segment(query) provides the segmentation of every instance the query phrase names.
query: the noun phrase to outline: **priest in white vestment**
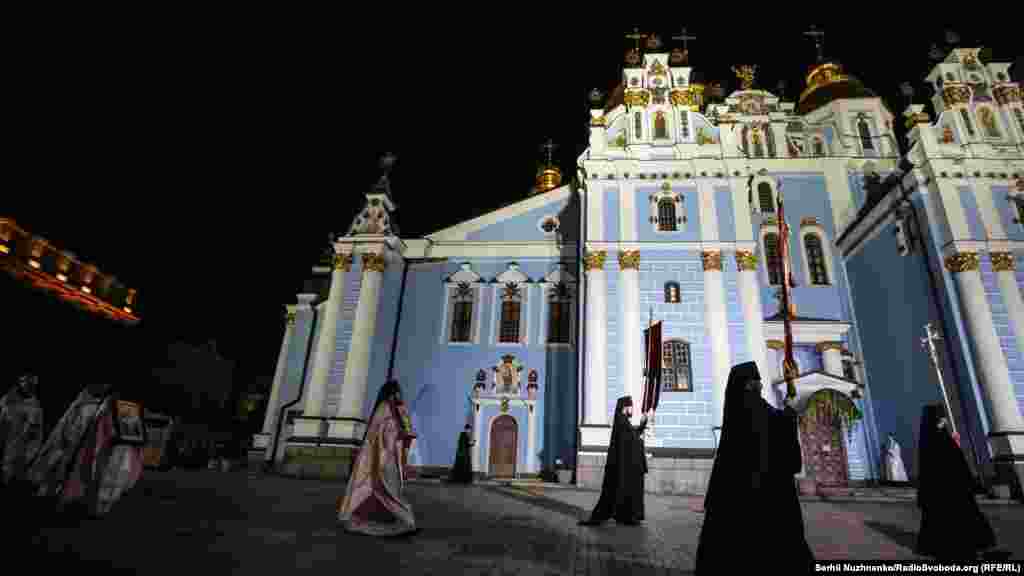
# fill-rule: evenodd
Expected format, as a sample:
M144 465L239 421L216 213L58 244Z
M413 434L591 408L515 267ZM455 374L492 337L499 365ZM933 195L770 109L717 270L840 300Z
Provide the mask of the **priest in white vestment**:
M888 435L887 446L885 454L885 476L888 481L893 482L907 482L908 478L901 455L901 450L899 445L892 434Z

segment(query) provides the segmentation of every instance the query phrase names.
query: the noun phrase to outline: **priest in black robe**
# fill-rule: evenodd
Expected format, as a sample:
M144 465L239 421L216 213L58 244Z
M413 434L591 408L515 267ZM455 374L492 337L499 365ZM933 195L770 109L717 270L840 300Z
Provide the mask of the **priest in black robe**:
M953 436L941 405L929 405L924 407L920 426L918 472L917 480L918 486L917 503L922 513L917 544L917 553L943 560L971 560L977 558L979 553L996 545L994 532L978 505L975 494L975 480L964 455Z
M614 420L605 466L601 495L589 519L579 524L594 526L602 524L610 518L614 518L618 524L636 525L644 519L643 501L644 475L648 472L644 451L642 436L647 424L647 415L643 415L640 427L633 427L630 421L632 414L632 397L624 396L617 401Z
M797 433L797 414L788 401L783 411L773 408L761 395L762 385L756 363L748 362L732 367L726 390L721 442L717 451L704 504L705 514L697 551L696 574L719 574L735 569L739 560L759 564L781 574L814 574L814 558L805 537L804 524L794 476L802 468L802 457Z
M455 461L451 471L449 481L456 483L470 484L473 480L473 476L470 450L474 443L471 439L471 426L466 424L464 430L459 434L458 446Z

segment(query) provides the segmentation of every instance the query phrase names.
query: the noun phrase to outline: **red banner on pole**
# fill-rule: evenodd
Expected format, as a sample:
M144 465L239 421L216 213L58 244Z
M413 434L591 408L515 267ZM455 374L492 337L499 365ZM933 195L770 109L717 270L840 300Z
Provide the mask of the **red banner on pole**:
M662 321L652 324L644 333L646 354L645 371L646 379L643 402L643 412L646 413L657 408L661 385L662 365Z

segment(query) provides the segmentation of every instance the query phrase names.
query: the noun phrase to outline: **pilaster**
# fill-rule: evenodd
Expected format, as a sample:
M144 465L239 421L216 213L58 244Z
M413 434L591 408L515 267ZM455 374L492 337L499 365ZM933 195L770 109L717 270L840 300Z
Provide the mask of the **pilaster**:
M474 443L471 448L471 456L472 468L474 472L484 472L481 466L480 459L480 455L481 443L480 438L482 422L482 416L479 402L474 402L473 406L474 412L474 422L472 434Z
M1016 278L1014 253L1010 252L990 252L989 256L1001 293L1014 329L1018 350L1024 357L1024 301Z
M626 393L632 397L636 406L642 402L642 339L639 333L641 326L639 306L640 301L639 288L639 273L640 253L637 249L629 251L620 251L618 255L620 268L619 287L621 312L619 328L621 347L621 358L619 378L625 385ZM640 410L636 410L632 419L634 425L639 425ZM605 414L608 408L604 408Z
M584 396L586 400L585 423L591 425L608 425L607 392L607 282L604 267L606 251L587 252L584 261L584 269L586 274L587 290L586 302L587 324L586 360L587 364Z
M738 287L744 321L744 329L746 344L752 360L756 363L763 378L767 378L771 371L767 363L767 354L765 342L762 304L760 298L760 289L757 276L757 257L753 252L740 250L735 253L736 262L738 273ZM770 404L775 405L775 396L771 391L771 386L763 386L762 395Z
M731 357L727 329L726 298L723 281L721 252L713 251L704 251L702 255L704 274L703 280L705 301L705 323L709 339L712 371L712 405L714 426L722 426L724 412L725 389L729 372L731 368Z

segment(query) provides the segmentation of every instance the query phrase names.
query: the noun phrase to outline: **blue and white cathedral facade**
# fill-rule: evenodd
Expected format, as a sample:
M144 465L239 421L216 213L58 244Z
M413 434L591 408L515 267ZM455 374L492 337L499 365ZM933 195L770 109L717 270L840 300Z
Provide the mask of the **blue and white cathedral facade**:
M931 292L899 307L901 269L908 267L891 234L879 234L894 218L874 214L867 189L903 173L891 115L884 102L834 61L821 59L810 71L799 102L786 102L757 86L753 67L739 68L742 89L717 99L688 65L683 51L656 48L629 53L619 88L592 108L589 144L567 185L555 166L540 171L536 189L520 202L421 238L401 238L393 222L397 211L386 175L366 197L366 206L315 273L328 288L308 290L290 307L262 439L278 466L296 475L345 476L377 390L389 376L399 380L418 434L409 461L424 470L452 466L459 432L467 422L474 427L473 469L482 476L531 476L564 463L582 486L600 486L613 406L621 395L643 396L644 331L651 319L663 322L663 368L659 408L648 430L649 492L703 492L714 453L729 369L738 362L758 363L769 403L781 404L783 320L776 294L782 283L777 202L782 196L789 230L793 332L805 486L843 486L880 477L884 434L896 433L910 466L921 403L941 399L925 353L916 346ZM1016 455L1024 370L1019 354L1020 278L998 264L963 281L942 276L942 297L952 302L944 328L964 368L952 385L977 392L961 400L985 416L978 433L1007 431L996 453ZM1003 229L987 225L999 250L1013 252L1022 224L1013 224L1008 174L1022 173L1019 87L994 77L992 111L1006 144L1016 144L1015 168L983 168L990 199L965 206L975 181L967 174L933 185L958 206L957 216L929 226L933 251L941 253L963 241L962 251L982 249L968 235L984 210L1004 210ZM918 125L910 158L937 156L945 126L962 133L961 114L943 111L939 126ZM978 312L998 300L1007 310L1005 322ZM1007 74L1007 67L992 64L984 74ZM987 130L987 120L976 120L975 131Z

